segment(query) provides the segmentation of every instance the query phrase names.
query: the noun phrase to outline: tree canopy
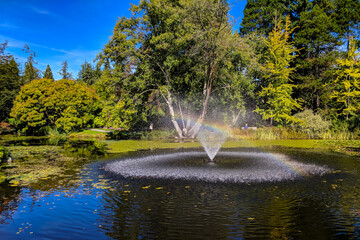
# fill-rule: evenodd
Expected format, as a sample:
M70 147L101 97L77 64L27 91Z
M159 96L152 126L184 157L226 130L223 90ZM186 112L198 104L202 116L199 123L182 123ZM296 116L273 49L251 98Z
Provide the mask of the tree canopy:
M0 44L0 122L7 120L9 116L15 97L20 89L21 82L20 79L20 72L17 64L14 59L12 55L6 53L7 42Z
M22 86L20 91L15 100L14 105L11 111L11 116L15 118L15 125L23 132L29 134L45 134L51 128L56 128L62 131L68 132L92 125L95 116L100 110L100 105L99 98L94 89L88 87L84 84L77 83L73 80L61 80L55 81L51 79L38 79Z
M231 94L220 94L231 90L238 100L236 104L232 106L236 116L244 107L242 97L240 82L249 85L242 71L246 69L253 58L251 50L244 40L232 31L232 26L229 19L229 6L227 1L212 1L202 0L188 1L184 0L176 1L171 0L163 1L147 1L143 0L137 5L133 5L131 9L133 16L129 18L121 18L117 23L114 29L112 38L98 56L100 64L110 63L116 76L120 79L119 86L137 99L142 99L141 103L151 105L149 99L154 96L161 96L161 101L167 108L169 115L179 137L194 137L208 114L210 99L213 92L218 91L217 96L223 98ZM232 100L224 100L223 104Z

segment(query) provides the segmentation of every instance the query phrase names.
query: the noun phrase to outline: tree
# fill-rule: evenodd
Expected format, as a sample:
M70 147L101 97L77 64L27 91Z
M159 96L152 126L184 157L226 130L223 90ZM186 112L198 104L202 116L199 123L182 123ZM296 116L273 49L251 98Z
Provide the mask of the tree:
M68 72L68 65L67 61L63 61L65 62L62 62L62 67L60 71L58 72L62 77L62 79L72 79L72 74Z
M23 84L28 83L35 79L39 79L41 76L40 77L40 72L34 65L38 64L36 63L34 59L36 57L36 53L29 48L28 44L25 44L23 51L25 52L29 55L26 63L25 64L25 68L24 73L22 77L22 82Z
M48 64L43 77L45 79L54 79L53 76L51 69L49 65Z
M297 119L291 115L293 110L300 109L301 107L299 103L292 98L292 94L294 85L290 83L290 74L295 70L290 65L291 60L295 58L295 49L290 41L289 43L290 36L293 30L290 29L290 21L287 17L285 24L285 28L281 28L281 22L280 20L273 30L265 41L268 49L267 61L263 69L265 73L264 84L268 86L262 88L262 89L258 96L262 97L265 104L262 108L257 107L256 112L260 114L264 120L270 120L270 125L273 125L274 121L283 125L298 121Z
M226 91L229 83L242 81L232 81L243 73L234 69L245 69L244 64L254 58L244 56L250 54L250 49L243 39L233 33L228 14L229 10L228 2L219 0L214 1L202 0L188 1L184 0L178 1L171 0L163 1L148 1L142 0L139 5L132 7L133 17L120 19L113 30L114 34L109 42L98 56L100 63L111 62L115 72L121 80L121 87L135 94L137 99L143 98L142 103L149 102L150 96L160 95L167 108L170 118L179 138L194 138L208 114L211 96L214 91ZM235 56L242 60L235 64L232 61ZM231 89L242 89L238 86Z
M293 30L298 24L299 19L302 12L307 11L311 8L311 0L293 0L295 1L285 0L281 1L277 0L248 0L243 12L244 16L242 20L240 30L240 34L247 35L255 32L260 35L267 36L272 30L276 25L278 21L284 21L287 15L288 17L289 15Z
M100 76L100 69L94 69L92 65L86 61L81 66L81 70L79 71L77 80L80 81L84 82L88 85L92 85L97 81Z
M99 98L94 89L88 87L84 84L76 83L75 81L66 79L55 81L51 79L38 79L24 85L16 98L10 115L15 118L16 127L22 132L28 134L45 134L49 128L57 128L61 131L67 132L80 129L84 127L92 126L95 115L101 112Z
M126 130L133 129L137 126L141 125L141 120L143 120L143 113L142 115L138 108L144 104L137 104L138 99L132 98L126 90L120 88L118 80L113 75L109 69L105 69L102 75L94 85L94 87L101 98L103 107L101 112L95 120L95 124L100 127L111 127L116 129L119 128Z
M15 97L19 91L21 85L19 72L18 65L15 61L12 55L6 54L5 51L7 46L7 42L0 44L0 122L5 121L8 119Z
M350 49L350 42L351 38L356 36L354 35L358 34L358 33L360 26L360 14L359 16L360 8L360 1L356 0L335 0L335 15L334 13L336 24L337 22L337 31L340 35L340 36L344 37L346 42L347 50L348 52Z
M299 56L297 57L296 64L297 70L294 79L299 86L299 93L305 101L305 106L314 110L315 111L321 108L327 107L327 103L330 99L331 89L327 84L331 79L331 72L335 63L336 54L335 50L340 43L338 34L336 34L337 25L333 14L334 4L330 1L326 0L317 2L310 11L302 12L300 16L299 29L295 35L294 40L299 51Z
M338 66L337 73L337 77L335 81L336 85L335 91L333 92L332 96L337 102L339 107L337 110L339 114L344 116L348 122L350 116L355 116L359 114L360 110L360 63L359 65L360 58L360 54L357 50L354 39L350 39L349 50L345 59L337 59Z

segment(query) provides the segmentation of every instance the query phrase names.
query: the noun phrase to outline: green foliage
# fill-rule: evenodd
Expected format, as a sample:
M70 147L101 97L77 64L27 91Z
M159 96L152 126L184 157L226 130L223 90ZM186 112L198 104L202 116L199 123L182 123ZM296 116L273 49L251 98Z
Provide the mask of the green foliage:
M50 128L48 131L47 136L49 136L51 138L61 139L65 139L66 138L66 134L65 133L61 133L55 128Z
M20 78L18 66L14 59L12 55L6 54L5 51L7 46L7 42L0 44L0 122L5 121L9 118L9 116L16 94L19 92L21 83Z
M154 130L152 131L144 131L141 137L142 140L161 140L172 139L174 136L174 131L162 130Z
M347 50L349 50L350 46L350 42L351 36L356 36L358 29L359 31L360 23L359 25L360 19L360 14L359 16L360 8L360 1L348 0L335 0L335 6L336 6L334 15L336 19L337 25L337 32L339 32L340 36L343 36L347 42Z
M37 64L34 59L36 57L36 53L29 48L28 44L25 44L23 51L29 55L26 63L25 64L25 69L22 78L22 83L28 83L35 79L39 79L40 77L40 70L33 66Z
M78 76L77 81L81 81L86 83L88 85L92 85L97 81L100 76L100 70L98 69L94 69L92 65L89 63L85 61L85 63L81 65L81 68L78 74Z
M290 35L293 32L290 29L290 20L287 18L284 30L281 26L281 22L278 23L265 42L268 47L267 60L263 69L264 73L264 85L259 93L259 97L262 97L265 103L262 108L258 108L254 111L261 115L264 120L270 119L270 124L272 125L273 121L283 125L298 121L298 119L291 115L292 111L301 108L300 104L292 98L292 94L294 85L290 84L289 75L295 70L289 66L291 61L294 57L294 53L295 49L289 41Z
M335 33L337 27L333 12L334 6L333 1L321 1L315 4L310 11L305 11L300 14L299 29L294 38L296 45L300 50L296 63L297 68L297 72L294 78L299 83L299 93L305 101L305 106L314 110L325 107L330 100L330 96L332 89L330 82L336 56L336 48L339 44L339 35Z
M49 79L39 79L23 86L19 94L16 98L11 114L16 120L16 126L22 132L28 134L45 134L51 128L56 127L58 130L67 132L83 128L93 124L94 117L100 110L99 98L96 93L95 90L82 84L76 82L72 80L62 80L56 81Z
M47 67L43 76L44 79L54 79L53 76L51 69L49 65L47 65Z
M94 120L95 126L102 127L111 127L115 129L120 128L126 130L132 129L139 125L140 122L144 120L144 113L140 113L139 109L146 107L146 103L143 107L141 104L141 100L131 96L127 90L120 89L118 80L109 70L105 70L103 74L95 84L94 86L97 91L97 93L101 96L102 100L103 107L102 111L96 119Z
M240 33L245 35L250 33L255 32L262 35L268 35L276 25L278 20L285 20L285 16L290 16L293 23L297 23L299 12L303 11L308 9L310 5L310 0L299 0L295 1L285 0L281 1L275 0L248 0L246 4L243 12L244 16L242 20L240 29Z
M250 73L253 65L248 62L255 62L252 50L238 34L234 34L228 13L229 5L227 1L211 1L203 0L189 1L185 0L175 1L147 1L143 0L137 5L133 5L131 9L133 16L129 18L123 18L118 21L114 29L112 37L109 42L98 56L99 64L113 67L112 75L118 81L102 78L99 82L110 82L110 88L117 87L126 92L134 98L133 102L142 105L138 110L152 120L164 114L164 105L167 109L170 117L179 137L189 137L195 133L189 129L183 132L186 126L180 128L176 119L185 118L197 116L199 122L203 121L209 110L217 111L216 107L209 108L211 92L218 92L216 98L222 98L220 102L224 104L231 111L223 116L229 119L235 119L243 111L245 103L244 90L249 88L241 86L246 82L251 85L249 79L243 74L247 69ZM103 90L104 95L108 94L102 84L98 84Z
M10 151L6 148L4 146L0 145L0 163L3 162L7 161L8 159L11 155L10 156Z
M301 120L302 121L295 124L294 123L294 128L298 131L302 132L307 134L309 138L321 138L324 133L328 131L331 124L331 122L323 120L321 116L318 114L314 114L312 110L308 109L294 115L294 117L295 117Z

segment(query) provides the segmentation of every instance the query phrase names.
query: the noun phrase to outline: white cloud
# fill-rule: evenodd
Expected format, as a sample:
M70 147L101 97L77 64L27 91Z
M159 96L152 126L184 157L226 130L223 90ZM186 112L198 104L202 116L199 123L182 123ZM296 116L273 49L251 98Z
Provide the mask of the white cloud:
M0 27L3 28L12 28L15 29L20 27L17 26L12 24L4 23L0 23Z
M51 47L39 44L27 42L4 36L0 35L0 43L3 42L8 41L9 52L14 55L18 62L22 64L27 61L26 54L18 50L14 51L11 51L11 48L22 49L26 43L31 47L31 49L38 53L36 59L34 60L38 62L37 67L44 71L47 65L49 64L52 70L55 79L60 79L58 72L61 68L62 61L67 61L69 66L69 72L72 72L73 77L76 78L81 66L85 60L92 63L93 60L96 56L102 49L92 50L77 49L67 50L56 48ZM48 50L46 56L39 54L40 50L36 48L42 48Z
M41 9L35 7L31 7L32 10L39 14L48 15L52 14L48 11L43 9Z

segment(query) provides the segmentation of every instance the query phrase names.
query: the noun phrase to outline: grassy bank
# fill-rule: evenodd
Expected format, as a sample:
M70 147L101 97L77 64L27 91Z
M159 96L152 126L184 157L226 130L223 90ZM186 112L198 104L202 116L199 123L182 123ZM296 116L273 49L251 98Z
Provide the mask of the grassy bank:
M293 148L314 149L322 149L332 151L340 152L353 155L360 155L360 140L294 140L289 139L285 140L234 140L226 141L221 148L263 148L276 146ZM132 151L144 150L165 149L197 148L202 147L201 143L197 141L189 142L180 142L158 141L148 141L126 140L120 141L105 141L109 153L122 153Z
M333 140L354 140L359 139L359 134L347 131L339 131L337 132L329 130L321 132L305 132L297 131L293 129L289 128L266 127L262 128L259 128L255 130L250 129L246 130L237 128L229 130L231 138L235 139L258 140L268 140L291 139L312 139Z

